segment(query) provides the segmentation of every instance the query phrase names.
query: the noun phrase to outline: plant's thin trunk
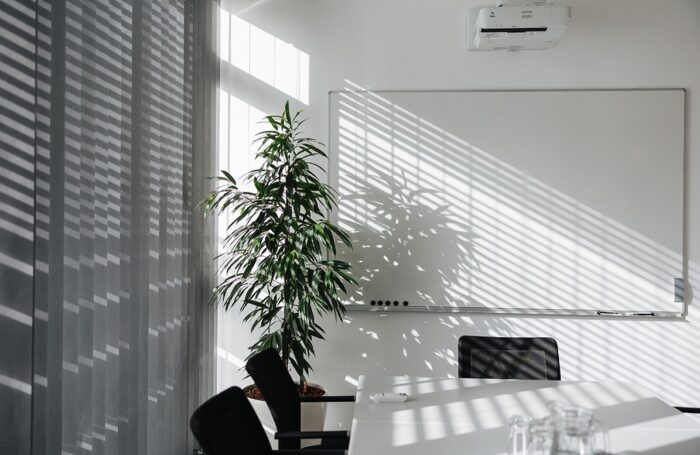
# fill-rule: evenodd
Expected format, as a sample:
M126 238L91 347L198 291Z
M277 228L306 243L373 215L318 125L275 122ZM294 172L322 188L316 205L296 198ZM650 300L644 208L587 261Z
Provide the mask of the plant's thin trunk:
M284 301L285 308L283 313L282 330L282 357L285 367L289 370L289 361L291 354L291 339L290 329L288 325L288 321L287 308L288 302ZM283 216L288 216L291 209L291 204L289 196L291 185L290 176L287 174L285 178L284 205L283 212ZM285 246L284 250L288 254L293 246L288 239L289 233L287 233L287 237L285 240ZM283 291L283 296L285 295L289 285L286 274L285 272Z
M290 348L291 344L289 338L289 328L287 323L286 310L285 308L282 325L282 359L284 363L285 367L289 368Z

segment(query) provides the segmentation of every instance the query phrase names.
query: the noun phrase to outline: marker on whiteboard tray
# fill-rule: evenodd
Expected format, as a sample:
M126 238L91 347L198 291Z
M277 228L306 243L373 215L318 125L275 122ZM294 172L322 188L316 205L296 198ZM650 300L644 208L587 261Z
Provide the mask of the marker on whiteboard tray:
M634 312L629 314L631 316L655 316L655 313L653 312Z
M597 315L613 315L611 316L621 315L621 313L616 311L605 311L599 310L595 313L597 313Z

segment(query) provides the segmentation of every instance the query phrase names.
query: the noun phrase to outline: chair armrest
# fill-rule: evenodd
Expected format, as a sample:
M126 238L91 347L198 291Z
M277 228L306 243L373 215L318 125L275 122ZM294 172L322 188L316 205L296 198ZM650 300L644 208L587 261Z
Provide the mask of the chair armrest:
M280 449L278 450L274 450L271 452L275 455L311 455L309 454L318 455L346 455L347 451L343 449L316 449L312 450L294 449Z
M274 436L277 439L323 439L327 438L332 439L337 439L348 438L349 436L348 431L288 431L286 432L276 432Z
M674 408L680 411L680 412L685 413L700 414L700 408L688 407L676 407Z
M300 397L300 401L302 402L355 402L355 395L345 395L343 396L331 396L309 397Z

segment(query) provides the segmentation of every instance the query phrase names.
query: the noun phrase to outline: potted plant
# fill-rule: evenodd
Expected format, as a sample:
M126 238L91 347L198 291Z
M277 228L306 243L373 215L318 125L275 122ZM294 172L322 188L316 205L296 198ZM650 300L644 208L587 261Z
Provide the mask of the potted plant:
M222 176L216 178L220 185L208 194L202 204L206 212L230 212L233 216L223 243L224 251L218 256L220 279L212 298L227 310L237 307L245 314L244 321L251 323L251 331L262 328L262 335L250 348L249 357L271 347L278 351L286 366L298 374L301 394L319 395L324 393L320 387L311 387L306 380L312 369L308 359L314 355L313 341L324 338L324 331L316 318L330 313L339 321L346 312L340 298L347 284L356 282L349 273L350 265L346 262L334 259L337 241L351 248L351 241L347 233L328 219L328 213L337 206L333 189L318 179L317 172L325 172L316 161L327 156L319 142L302 134L298 112L292 116L287 102L282 115L265 117L268 128L257 135L255 141L258 145L257 158L262 164L242 177L251 190L240 187L230 172L222 171ZM248 397L261 398L254 387L247 387Z

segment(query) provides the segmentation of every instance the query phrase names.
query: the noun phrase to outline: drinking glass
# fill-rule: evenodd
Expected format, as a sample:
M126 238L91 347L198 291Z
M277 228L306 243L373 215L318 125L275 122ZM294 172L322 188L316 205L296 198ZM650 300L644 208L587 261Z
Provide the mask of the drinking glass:
M516 415L510 417L508 421L509 425L508 450L508 455L528 455L529 433L529 425L532 420L530 417L524 416Z
M531 420L529 427L529 438L527 455L550 455L552 447L554 435L554 425L551 417L544 417L546 418Z
M600 422L594 419L594 414L591 410L552 401L549 406L554 428L554 435L551 453L555 455L593 455L609 453L609 443L607 433Z

